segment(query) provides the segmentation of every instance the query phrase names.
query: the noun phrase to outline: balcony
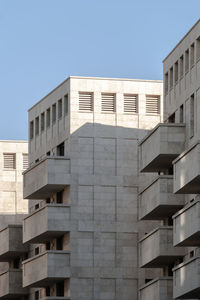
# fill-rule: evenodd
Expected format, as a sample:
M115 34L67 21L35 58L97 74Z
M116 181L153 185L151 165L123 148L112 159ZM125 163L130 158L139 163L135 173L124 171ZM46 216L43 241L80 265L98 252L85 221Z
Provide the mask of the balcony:
M173 269L173 291L174 295L173 295L175 299L199 299L200 291L200 257L195 257L185 262L184 262Z
M63 157L54 157L56 156L50 157L49 156L39 162L32 167L28 169L23 173L24 177L24 198L29 199L44 199L50 197L54 193L62 190L65 186L70 184L70 162L69 158Z
M36 243L44 243L48 241L52 237L57 237L70 230L70 206L65 204L47 204L47 205L37 210L25 218L23 222L23 242Z
M64 297L56 296L49 296L47 297L41 298L41 300L70 300L70 297L66 297L62 296Z
M143 237L139 242L140 258L140 266L147 268L160 268L168 265L173 263L177 259L183 257L185 252L183 248L173 248L173 230L172 226L163 226L157 228L148 234Z
M173 190L173 176L167 175L159 176L147 187L140 193L139 198L139 218L142 220L159 220L171 216L179 210L184 207L184 195L174 195Z
M143 286L139 289L139 299L142 300L151 300L149 299L158 300L172 300L173 298L173 281L172 277L165 277L161 278L157 278L149 282Z
M199 160L200 154L200 142L198 142L180 155L173 163L174 165L174 193L187 194L199 194L200 192L200 158Z
M173 233L174 240L173 242L174 246L186 246L184 247L193 246L200 246L200 200L197 200L187 205L181 210L176 214L173 216L174 226L174 235Z
M185 147L185 125L183 124L161 123L154 128L139 144L140 160L140 172L155 172L162 171L167 169L171 166L172 162L178 155L184 151Z
M22 288L22 270L18 269L9 269L9 270L1 274L0 275L0 298L3 299L18 299L18 297L28 295L29 291L27 288Z
M58 251L47 251L28 259L23 262L23 287L42 287L50 285L53 282L65 279L70 277L70 255L69 251Z
M28 246L22 244L22 226L20 225L9 225L9 226L0 231L0 262L9 261L9 260L22 255L27 252L28 252Z

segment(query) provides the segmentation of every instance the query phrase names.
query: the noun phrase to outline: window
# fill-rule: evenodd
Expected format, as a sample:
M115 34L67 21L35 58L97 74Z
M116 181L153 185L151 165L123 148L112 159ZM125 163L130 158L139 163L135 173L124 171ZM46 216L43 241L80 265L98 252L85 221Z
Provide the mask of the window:
M56 104L57 103L53 104L52 109L52 123L55 123L56 121Z
M168 71L165 75L165 83L164 81L165 85L165 94L169 93L168 92Z
M195 94L191 95L190 100L190 137L191 139L194 135L194 95Z
M178 60L175 64L175 83L179 82L178 81Z
M41 132L44 131L45 127L45 115L44 111L41 115Z
M171 67L170 70L170 89L173 88L173 67Z
M68 115L68 94L64 96L64 114L67 115Z
M29 129L30 131L30 139L33 139L34 135L34 129L33 131L34 127L34 122L32 121L31 120Z
M13 265L14 269L19 269L20 267L20 258L15 258L13 262Z
M56 195L56 202L59 203L63 203L63 191L59 191L61 192L57 192Z
M39 135L39 118L38 116L35 120L35 135Z
M62 100L61 98L58 102L58 119L62 118Z
M175 113L173 113L173 114L169 116L168 121L168 123L175 123Z
M194 64L194 42L190 47L190 67L192 68Z
M39 247L36 247L34 253L35 251L35 255L38 255L39 253Z
M28 167L28 154L23 154L23 169L27 169Z
M200 36L196 41L196 60L198 61L200 58Z
M93 111L93 100L92 93L79 93L79 111L84 111L88 112Z
M113 94L102 94L102 98L101 107L102 112L115 112L115 95Z
M160 96L152 95L147 95L146 98L146 113L149 114L160 114Z
M183 54L180 58L180 78L182 78L183 74L183 63L184 61Z
M7 169L16 169L16 154L14 153L5 153L3 154L4 160L4 168Z
M189 50L188 48L185 52L185 73L187 73L189 69Z
M57 146L57 156L64 156L64 142L62 143L61 144Z
M124 97L124 112L135 113L139 112L138 111L138 99L137 95L127 94L125 94Z
M50 109L51 108L47 109L46 116L46 123L47 129L50 125Z
M39 300L39 291L35 291L35 300Z
M184 113L183 105L181 105L180 108L180 123L183 123L184 119L183 115Z

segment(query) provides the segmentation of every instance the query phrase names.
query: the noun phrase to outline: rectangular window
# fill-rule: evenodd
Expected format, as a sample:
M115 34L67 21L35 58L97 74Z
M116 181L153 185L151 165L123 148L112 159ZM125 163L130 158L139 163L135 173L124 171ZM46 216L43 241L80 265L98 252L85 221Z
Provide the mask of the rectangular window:
M55 123L56 121L56 104L57 103L53 104L52 109L52 123Z
M88 112L93 111L93 97L92 93L84 93L80 92L79 95L79 111L84 111Z
M46 114L46 127L48 128L50 125L50 109L51 108L47 109Z
M189 69L189 50L188 48L185 52L185 73L187 73Z
M180 123L183 123L184 121L184 109L182 104L180 107Z
M179 82L178 81L178 60L175 64L175 83Z
M7 169L16 169L16 154L14 153L5 153L3 154L4 160L4 168Z
M194 64L194 42L190 47L190 67L192 68Z
M183 54L180 58L180 78L182 78L183 74L183 63L184 61Z
M67 93L64 97L64 114L67 115L68 115L68 95Z
M101 104L101 108L102 112L115 112L116 108L115 101L116 101L115 98L115 94L102 94L101 97L102 95L101 102L102 100Z
M160 114L160 96L152 95L147 95L146 98L146 113L149 114Z
M200 36L196 41L196 60L198 61L200 58Z
M27 169L28 167L28 154L23 154L23 169Z
M168 71L165 75L165 83L164 81L165 87L165 94L169 93L168 92Z
M45 115L44 111L41 115L41 131L44 131L45 127Z
M171 67L170 70L170 89L173 88L173 67Z
M138 111L138 97L137 95L129 94L124 94L124 112L133 113L137 113Z
M58 102L58 119L62 118L62 100L61 98Z
M191 95L190 100L190 137L191 139L194 135L194 95L195 94Z
M31 120L29 129L30 131L30 139L33 139L34 135L34 121L32 121Z
M64 148L64 142L62 143L61 144L57 146L57 156L64 156L65 149Z
M35 120L35 135L39 135L39 118L38 116Z

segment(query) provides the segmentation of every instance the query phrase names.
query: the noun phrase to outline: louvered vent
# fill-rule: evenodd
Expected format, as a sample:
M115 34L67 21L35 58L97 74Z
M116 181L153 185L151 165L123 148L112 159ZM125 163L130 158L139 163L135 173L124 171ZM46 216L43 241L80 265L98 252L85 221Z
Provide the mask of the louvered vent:
M115 112L115 95L113 94L102 94L102 112Z
M93 111L93 100L92 93L79 93L79 111Z
M28 167L28 154L23 154L23 169L27 169Z
M149 96L146 96L146 113L151 114L160 114L160 96L151 95L147 95Z
M14 153L5 153L3 154L4 158L4 168L9 169L16 169L16 154Z
M137 99L137 95L127 94L125 95L124 96L124 112L137 113L138 111Z

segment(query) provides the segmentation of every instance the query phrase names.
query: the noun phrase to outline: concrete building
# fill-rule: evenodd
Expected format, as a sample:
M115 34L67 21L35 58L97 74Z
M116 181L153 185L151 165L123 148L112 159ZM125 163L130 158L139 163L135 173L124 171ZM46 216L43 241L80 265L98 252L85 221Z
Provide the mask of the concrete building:
M18 299L28 295L28 289L22 289L22 261L25 259L28 252L28 246L24 246L22 243L22 221L28 213L28 201L23 201L23 185L22 183L23 179L22 174L28 166L28 143L25 141L0 141L0 299Z
M139 150L140 154L140 172L154 172L158 174L157 178L140 193L140 210L139 215L141 220L161 220L161 226L152 231L140 240L141 267L160 267L164 272L164 277L155 279L140 288L140 300L200 299L200 253L199 249L200 243L200 208L199 200L200 182L200 146L199 142L200 136L200 26L200 19L163 61L164 73L164 123L157 126L140 142Z
M70 77L61 84L29 110L29 167L24 173L24 198L29 199L29 214L23 221L23 241L25 246L29 244L30 250L27 259L23 261L23 287L30 290L29 299L112 300L138 300L138 286L157 276L161 276L161 271L153 266L149 269L140 270L138 263L138 240L150 229L154 228L157 221L138 222L138 202L137 198L139 189L144 189L146 185L156 177L154 174L139 174L138 159L138 142L146 135L147 131L162 121L163 102L162 97L163 86L161 81L154 81L123 79ZM172 235L171 228L166 227L157 233L161 235L166 234ZM182 250L173 254L169 251L175 260L182 256ZM184 206L181 197L177 208Z

